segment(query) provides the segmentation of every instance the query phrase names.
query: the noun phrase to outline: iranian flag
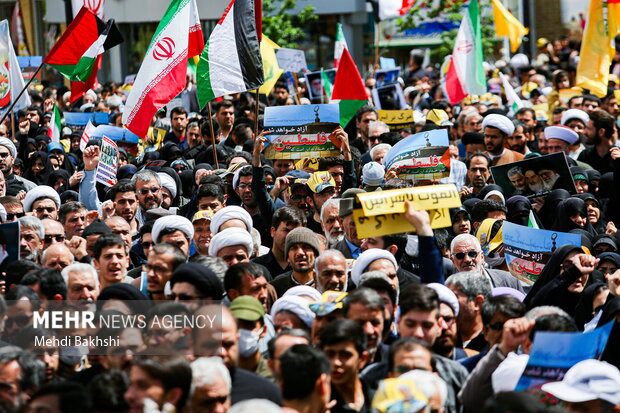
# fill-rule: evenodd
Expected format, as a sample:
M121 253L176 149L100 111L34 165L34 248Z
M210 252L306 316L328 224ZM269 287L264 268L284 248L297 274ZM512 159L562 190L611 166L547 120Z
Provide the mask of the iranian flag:
M454 46L452 55L445 81L445 90L451 105L457 104L469 95L483 95L486 91L486 81L483 66L483 59L481 33L479 9L478 0L471 0L459 28Z
M263 84L264 80L263 66L260 51L260 33L256 27L262 23L262 11L255 5L254 0L232 0L214 29L200 57L197 69L197 95L200 107L203 108L209 101L227 95L257 89Z
M146 137L153 117L158 110L167 104L183 90L186 84L186 75L188 64L188 58L198 55L202 50L204 42L195 0L173 0L162 18L152 39L127 100L123 114L122 120L126 127L140 137Z
M332 101L329 103L338 103L340 112L340 125L344 128L362 106L368 103L368 95L362 79L358 70L348 50L344 49L336 75L332 91Z
M54 68L70 80L80 82L87 82L97 70L98 57L107 50L121 43L124 39L115 24L113 19L104 22L88 9L82 8L70 25L42 62Z
M415 0L378 0L378 14L379 20L382 20L399 17L407 13L415 3Z
M54 107L51 120L47 132L47 134L52 142L60 142L61 126L61 116L58 108L56 104L54 104Z
M344 49L348 49L345 36L344 35L341 23L337 23L336 37L335 40L334 63L334 68L338 68L341 57Z

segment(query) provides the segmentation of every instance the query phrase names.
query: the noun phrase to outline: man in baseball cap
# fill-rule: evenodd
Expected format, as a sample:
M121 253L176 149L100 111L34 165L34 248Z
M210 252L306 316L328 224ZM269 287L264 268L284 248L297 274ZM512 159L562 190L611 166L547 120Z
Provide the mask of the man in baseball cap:
M331 174L327 171L321 171L317 172L314 172L307 181L306 184L310 191L309 196L307 196L307 202L312 212L308 219L307 227L316 233L322 233L322 228L320 218L320 212L323 205L327 200L337 195L335 181Z
M251 296L239 296L232 301L230 309L237 321L239 336L238 346L239 354L238 366L259 375L269 379L273 377L266 360L262 356L259 350L259 341L266 335L267 331L264 320L265 313L261 302L257 299Z

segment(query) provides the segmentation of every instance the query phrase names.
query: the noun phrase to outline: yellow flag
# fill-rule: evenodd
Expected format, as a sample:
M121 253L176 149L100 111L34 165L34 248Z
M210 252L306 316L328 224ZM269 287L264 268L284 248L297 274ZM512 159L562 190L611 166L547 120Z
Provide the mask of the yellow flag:
M500 0L492 0L496 34L499 37L509 37L511 52L516 53L521 44L522 37L528 34L529 29L523 26L520 21L511 14L509 10L506 9Z
M614 44L614 37L619 33L620 5L615 1L591 0L590 2L586 26L582 42L576 80L577 86L588 89L594 94L600 97L606 96L611 60L615 53Z
M275 50L280 48L277 44L272 41L263 34L260 46L260 50L263 63L264 77L264 83L259 89L259 93L264 94L269 94L284 71L279 66L276 58L276 54Z

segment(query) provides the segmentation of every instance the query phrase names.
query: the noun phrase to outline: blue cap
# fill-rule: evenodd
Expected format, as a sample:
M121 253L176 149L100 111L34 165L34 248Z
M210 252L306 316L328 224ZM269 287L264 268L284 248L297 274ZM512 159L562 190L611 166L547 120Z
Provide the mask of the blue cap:
M309 179L311 175L307 172L303 171L304 170L293 169L293 170L286 172L285 176L291 177L297 179Z
M48 153L50 153L54 150L59 150L64 153L64 147L58 142L52 142L48 144Z

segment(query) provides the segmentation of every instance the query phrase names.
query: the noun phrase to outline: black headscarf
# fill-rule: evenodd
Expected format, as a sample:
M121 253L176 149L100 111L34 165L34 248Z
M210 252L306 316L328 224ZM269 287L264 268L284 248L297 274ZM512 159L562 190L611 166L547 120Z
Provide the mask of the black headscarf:
M25 178L38 185L46 185L48 181L48 176L51 171L51 166L48 162L48 156L47 152L41 151L37 151L32 154L25 162L24 178ZM38 159L44 164L44 168L40 172L35 175L32 171L32 167Z
M608 285L603 282L595 282L586 288L585 288L575 309L575 321L580 331L583 331L585 324L592 320L594 308L593 307L593 301L597 292L599 288Z
M557 212L557 217L551 229L554 231L567 232L573 229L582 229L589 233L591 236L595 236L596 232L587 219L587 207L583 199L571 197L571 198L566 199L560 203ZM586 220L584 227L580 227L571 220L571 218L578 213L581 214Z
M545 198L544 204L541 208L538 215L545 229L550 229L553 225L555 219L557 215L557 210L560 203L564 200L570 198L570 194L567 190L561 189L555 189L550 192Z
M604 233L606 230L607 223L604 217L604 213L602 209L599 200L595 196L590 193L584 193L580 194L577 194L573 196L580 199L584 201L593 201L600 212L600 215L598 221L592 224L591 224L597 233Z
M47 185L55 189L60 194L64 192L65 190L69 189L69 184L70 176L69 172L63 169L57 169L59 170L54 170L50 172L48 176ZM58 179L63 178L65 182L57 188L54 187Z
M507 213L507 221L516 224L524 226L528 226L530 212L532 211L531 201L525 197L521 195L515 195L510 198L506 201ZM542 226L538 220L535 213L534 215L539 226Z

